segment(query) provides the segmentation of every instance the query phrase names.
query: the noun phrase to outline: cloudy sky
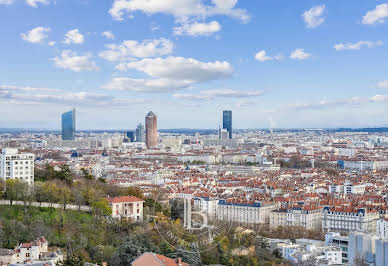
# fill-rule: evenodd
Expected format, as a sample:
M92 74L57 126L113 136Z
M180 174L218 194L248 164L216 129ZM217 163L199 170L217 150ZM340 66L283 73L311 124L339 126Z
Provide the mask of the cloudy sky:
M131 129L144 120L145 115L150 109L158 115L160 128L217 128L221 121L223 109L233 110L234 128L361 127L388 126L388 1L323 0L266 0L262 1L240 0L0 0L0 127L45 128L60 129L60 114L72 107L77 108L77 128L82 129Z

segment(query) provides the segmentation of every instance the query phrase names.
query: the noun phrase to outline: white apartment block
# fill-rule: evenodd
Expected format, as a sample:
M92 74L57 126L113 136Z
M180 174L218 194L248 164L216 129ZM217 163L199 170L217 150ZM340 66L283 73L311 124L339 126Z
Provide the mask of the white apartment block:
M220 200L216 199L203 197L196 197L193 202L194 208L194 209L199 210L202 212L206 213L209 219L211 220L215 218L216 218L218 202Z
M330 232L325 234L325 246L335 246L340 248L342 253L342 263L346 264L348 261L349 253L348 255L349 243L349 236L342 236L338 233L334 232Z
M318 207L310 206L303 206L301 207L297 207L291 208L287 210L287 225L289 226L293 226L302 227L306 229L311 230L320 229L322 225L322 208Z
M365 185L361 184L354 185L354 184L347 182L348 183L340 184L332 184L328 186L329 193L335 193L348 195L346 194L364 194L365 192Z
M271 211L278 208L278 204L263 205L259 202L249 203L236 203L230 202L226 200L220 200L217 207L217 219L223 221L229 221L248 224L248 223L252 224L265 224L269 223L269 216Z
M365 209L351 210L340 209L342 210L335 209L331 209L326 206L323 211L322 218L322 229L326 232L342 232L347 233L351 232L376 233L376 224L379 217L379 212L369 212Z
M365 185L359 184L361 185L354 185L350 183L345 183L344 186L344 193L345 195L350 194L364 194L365 192Z
M5 181L9 179L18 179L32 185L34 184L34 154L28 153L19 153L17 149L11 149L7 148L2 150L0 157L0 180Z
M384 218L386 219L381 219L377 221L377 225L376 232L377 236L381 238L388 238L388 218Z

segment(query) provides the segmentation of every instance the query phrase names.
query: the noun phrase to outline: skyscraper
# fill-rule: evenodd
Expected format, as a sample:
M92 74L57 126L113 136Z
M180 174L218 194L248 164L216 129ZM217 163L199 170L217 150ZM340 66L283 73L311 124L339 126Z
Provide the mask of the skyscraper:
M72 110L62 114L62 140L75 140L75 109Z
M145 120L146 128L146 144L147 148L150 148L155 146L158 144L157 125L157 117L151 110L146 116Z
M142 125L141 123L137 126L136 131L136 142L145 142L144 129L143 123Z
M223 129L226 129L229 133L229 139L232 139L232 111L228 110L224 110L223 113Z

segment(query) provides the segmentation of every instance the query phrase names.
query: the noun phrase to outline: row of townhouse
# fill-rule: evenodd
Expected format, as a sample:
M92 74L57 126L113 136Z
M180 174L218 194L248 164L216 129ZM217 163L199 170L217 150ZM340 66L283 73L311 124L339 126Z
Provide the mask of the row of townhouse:
M238 223L249 224L269 224L269 216L272 210L276 210L279 206L278 204L270 203L265 203L257 201L240 201L220 199L209 197L195 197L193 200L193 208L202 212L206 214L208 218L212 220L215 219L222 221L234 222Z
M313 230L320 229L322 226L322 208L318 206L297 206L299 207L294 207L286 209L278 209L270 212L269 219L269 223L271 228L276 228L280 226L293 226L302 227L306 229Z
M321 229L325 232L334 232L347 233L352 232L375 233L377 230L377 234L383 237L388 237L388 219L386 218L380 220L380 214L376 211L369 211L364 208L357 209L349 208L334 208L314 206L301 206L285 209L277 209L270 212L269 217L269 224L271 228L276 228L280 226L296 226L311 230L316 230Z
M271 203L266 204L259 202L243 202L239 203L228 200L220 200L217 207L217 219L223 221L227 221L248 224L268 224L269 220L270 212L277 209L280 205Z
M336 208L324 207L322 215L322 229L326 232L339 232L348 233L353 231L357 232L372 233L376 232L376 225L381 215L376 211L369 211L364 208L355 209L351 208Z

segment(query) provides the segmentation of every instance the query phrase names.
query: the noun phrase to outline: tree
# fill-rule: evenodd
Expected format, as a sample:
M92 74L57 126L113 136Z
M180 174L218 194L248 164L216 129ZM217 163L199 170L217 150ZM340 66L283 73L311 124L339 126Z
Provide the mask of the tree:
M12 206L13 201L25 201L29 193L29 185L25 182L23 182L17 179L10 179L6 181L6 190L5 195L6 199L10 200Z
M138 187L129 187L125 188L120 191L120 195L123 196L133 196L137 197L141 199L143 198L143 194L141 189Z
M73 180L73 176L70 170L68 165L63 165L60 167L60 171L56 171L55 174L55 178L65 182L70 185L71 185Z
M139 256L145 252L153 252L158 253L158 248L151 242L150 238L143 235L137 235L128 239L116 252L111 259L110 264L116 266L123 266L130 265L132 261L133 261Z
M63 204L63 208L64 210L66 209L66 205L71 201L72 197L71 191L68 187L64 186L60 186L58 192L58 198L60 203Z
M84 179L89 180L93 180L94 178L94 176L89 173L90 172L85 169L85 168L81 168L82 176Z
M0 181L0 199L2 199L4 197L5 193L6 185L4 181Z
M112 214L112 210L110 206L108 201L104 199L99 199L101 200L94 201L91 206L92 207L92 211L94 214L94 215L98 217L110 215Z
M80 255L76 255L78 256L69 256L64 260L57 263L58 266L84 266L85 262L82 256Z

